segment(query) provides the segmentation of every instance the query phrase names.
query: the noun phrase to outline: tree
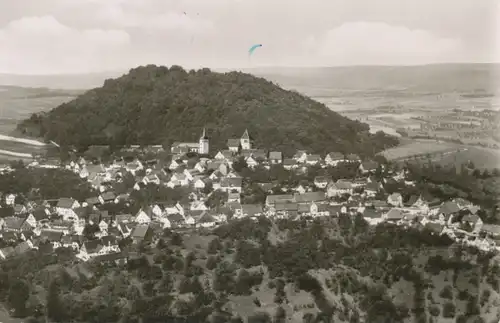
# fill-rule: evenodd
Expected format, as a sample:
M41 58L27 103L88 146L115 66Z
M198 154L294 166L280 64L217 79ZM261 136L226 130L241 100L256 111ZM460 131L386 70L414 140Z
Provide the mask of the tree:
M12 282L9 290L8 299L9 306L14 309L14 316L19 317L24 317L26 313L26 303L30 295L30 290L28 285L25 280L17 279L13 282Z
M215 237L217 238L212 239L209 244L207 250L208 253L211 254L215 254L221 250L222 248L222 243L221 243L219 238Z
M248 166L246 162L244 157L242 156L241 156L237 158L236 161L233 162L233 166L232 166L234 171L238 173L240 173L244 169L248 168Z
M175 232L173 232L171 237L171 241L170 241L172 245L177 246L182 246L183 242L182 236L179 233Z
M55 322L66 322L68 319L64 303L62 302L60 294L60 288L57 282L54 279L50 284L48 289L47 298L47 306L46 304L47 316L48 318Z
M205 202L205 204L208 208L213 209L217 208L221 206L226 202L228 197L228 193L226 192L217 190L213 192Z
M95 238L95 234L99 232L100 230L98 224L93 223L95 224L86 224L83 231L83 235L87 238L85 239L91 240Z

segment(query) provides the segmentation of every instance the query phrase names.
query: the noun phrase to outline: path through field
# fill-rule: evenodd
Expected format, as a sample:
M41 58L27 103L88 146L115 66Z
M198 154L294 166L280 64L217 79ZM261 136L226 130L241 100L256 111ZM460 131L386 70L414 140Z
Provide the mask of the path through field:
M30 145L39 146L45 146L48 145L44 143L36 140L32 139L19 138L6 135L0 134L0 140L12 141L26 144Z

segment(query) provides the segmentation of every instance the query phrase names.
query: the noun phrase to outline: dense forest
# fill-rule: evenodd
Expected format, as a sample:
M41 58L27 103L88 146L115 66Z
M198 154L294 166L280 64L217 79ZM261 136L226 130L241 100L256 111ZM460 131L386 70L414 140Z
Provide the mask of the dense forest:
M63 146L74 146L84 148L90 145L107 144L118 146L132 144L170 144L176 141L197 142L203 128L206 127L214 150L226 147L227 139L240 137L247 127L257 147L281 151L290 154L299 149L322 153L337 151L368 156L397 144L397 139L380 133L370 135L368 125L348 119L329 109L324 105L295 92L287 91L264 79L240 72L216 73L206 69L186 71L177 66L168 67L150 65L136 68L120 78L106 80L101 88L91 90L69 102L65 103L45 114L35 114L19 124L18 130L27 135L53 140Z
M193 232L183 235L165 230L155 245L129 245L134 254L125 265L118 265L111 261L96 261L74 266L72 250L61 248L51 253L32 251L0 264L0 298L16 317L28 317L27 322L245 322L253 323L296 322L312 323L345 322L401 323L406 322L438 322L445 318L456 318L456 322L485 322L483 314L495 310L493 304L498 300L500 268L491 260L492 255L452 245L452 241L444 236L440 237L427 230L420 231L389 225L370 227L358 216L353 219L348 217L317 219L312 222L281 220L274 223L265 218L238 220L219 227L210 234Z

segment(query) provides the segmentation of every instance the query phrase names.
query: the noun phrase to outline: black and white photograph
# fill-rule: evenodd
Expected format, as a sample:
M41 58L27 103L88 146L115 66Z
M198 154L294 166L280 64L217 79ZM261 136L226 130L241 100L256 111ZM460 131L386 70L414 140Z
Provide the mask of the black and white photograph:
M500 0L0 0L0 323L500 323L500 34Z

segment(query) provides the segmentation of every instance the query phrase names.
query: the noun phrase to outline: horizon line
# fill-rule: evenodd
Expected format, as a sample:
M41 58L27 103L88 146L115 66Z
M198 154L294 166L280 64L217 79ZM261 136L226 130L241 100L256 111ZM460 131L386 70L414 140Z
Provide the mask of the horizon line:
M0 70L0 75L9 76L70 76L95 75L113 73L124 73L136 68L151 65L171 67L172 66L179 66L186 70L197 70L205 68L212 70L231 70L235 71L242 70L271 69L311 69L334 68L348 68L371 67L405 67L409 68L414 67L420 67L444 65L500 65L500 62L444 62L440 63L417 64L405 65L396 65L374 64L343 65L329 65L307 66L268 65L248 67L204 67L202 66L194 68L176 64L166 65L152 63L148 64L137 65L133 67L123 68L123 69L96 71L84 73L85 72L77 73L55 73L51 74L47 73L37 74L14 73L2 72Z

